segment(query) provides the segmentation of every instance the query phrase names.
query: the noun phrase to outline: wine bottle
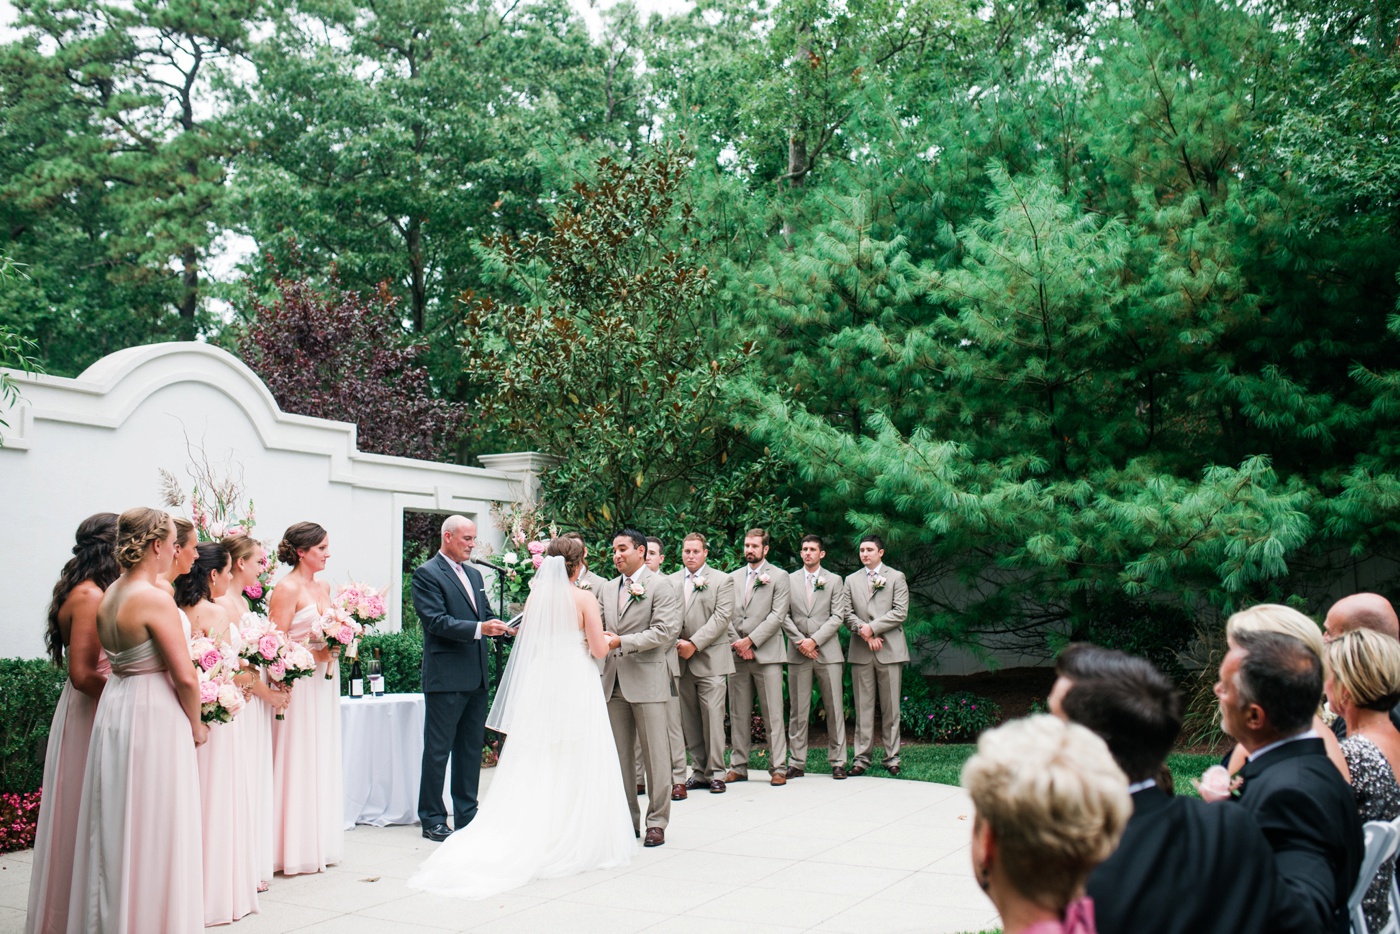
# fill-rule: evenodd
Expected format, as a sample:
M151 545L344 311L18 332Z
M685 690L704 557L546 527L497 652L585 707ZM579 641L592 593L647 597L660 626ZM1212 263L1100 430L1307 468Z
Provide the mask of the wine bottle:
M380 647L374 647L373 656L368 663L370 688L374 696L378 697L384 695L384 685L383 666Z
M349 696L356 698L364 696L364 679L360 663L357 656L353 661L350 674Z

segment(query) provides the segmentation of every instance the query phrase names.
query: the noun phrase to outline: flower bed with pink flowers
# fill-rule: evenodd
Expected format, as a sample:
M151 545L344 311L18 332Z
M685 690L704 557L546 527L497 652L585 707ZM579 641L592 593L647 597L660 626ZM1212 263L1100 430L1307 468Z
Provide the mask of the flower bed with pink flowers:
M40 791L25 793L12 793L0 794L0 853L26 849L33 846L36 833L41 795Z

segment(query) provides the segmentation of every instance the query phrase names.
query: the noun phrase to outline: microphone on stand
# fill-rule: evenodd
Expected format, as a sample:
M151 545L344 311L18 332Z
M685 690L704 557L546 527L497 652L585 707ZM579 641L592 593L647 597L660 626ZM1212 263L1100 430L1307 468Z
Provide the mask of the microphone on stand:
M496 564L492 562L477 558L470 558L467 560L471 563L492 569L499 572L506 572L508 569L504 566Z

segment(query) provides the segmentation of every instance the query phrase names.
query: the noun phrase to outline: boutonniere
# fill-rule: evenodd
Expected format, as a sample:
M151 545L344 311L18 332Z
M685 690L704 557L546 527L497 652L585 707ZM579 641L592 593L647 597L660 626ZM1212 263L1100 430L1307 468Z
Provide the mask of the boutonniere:
M591 590L591 584L586 580L580 578L574 585L579 589L586 590Z
M704 591L708 585L707 579L703 575L692 577L692 585L695 592Z
M886 580L883 576L877 575L871 579L871 585L872 591L878 591L884 589L887 584Z
M813 583L814 590L821 591L825 589L827 583L826 578L822 576L818 576Z
M1195 783L1198 791L1206 801L1212 802L1241 797L1245 779L1242 774L1230 775L1225 767L1218 765L1210 767Z
M641 600L645 595L646 591L644 585L639 581L632 581L627 589L631 600Z
M768 586L771 582L771 576L765 572L757 575L755 582L755 587Z

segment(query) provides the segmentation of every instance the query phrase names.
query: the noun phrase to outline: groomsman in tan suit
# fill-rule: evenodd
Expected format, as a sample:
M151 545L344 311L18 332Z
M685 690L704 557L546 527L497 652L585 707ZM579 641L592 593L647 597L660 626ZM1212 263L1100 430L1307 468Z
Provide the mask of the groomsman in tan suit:
M771 785L786 785L786 725L783 713L783 664L787 657L782 629L787 617L789 600L789 576L766 562L770 539L765 529L755 528L747 532L744 541L745 566L731 573L736 602L733 627L738 637L731 645L738 656L735 673L728 678L731 724L731 751L730 769L725 778L726 783L747 781L754 696L758 696L769 744Z
M787 671L790 711L788 734L789 756L788 779L803 777L807 761L811 698L814 678L820 689L828 728L828 756L834 779L847 778L843 680L844 658L838 634L847 614L847 595L843 580L838 576L830 574L820 565L825 555L820 536L809 534L802 539L800 553L804 567L790 574L789 614L784 626L788 636Z
M673 645L667 659L675 690L668 704L668 725L671 741L672 758L671 797L673 801L687 799L686 772L686 748L679 695L681 668L676 649ZM648 535L645 564L654 573L660 574L664 556L663 544L659 538Z
M909 593L905 575L883 565L884 545L880 536L871 534L860 539L859 554L863 568L846 577L846 588L849 596L846 623L852 634L849 653L853 684L853 698L856 718L854 760L849 774L862 776L870 767L874 745L874 723L877 693L883 727L882 738L885 754L882 763L892 776L900 773L900 697L903 666L910 658L903 628L908 613Z
M671 806L669 787L671 756L666 706L673 690L666 657L676 641L680 626L680 603L671 582L645 568L645 535L627 528L613 538L614 563L620 575L603 588L599 595L606 637L612 650L606 657L601 679L636 835L641 836L641 815L630 784L636 768L635 743L640 735L648 793L645 846L663 845Z
M692 790L708 789L712 793L724 793L726 737L724 733L727 675L735 671L732 643L736 637L730 625L734 602L731 576L712 570L707 563L707 546L704 536L696 532L685 537L681 553L684 569L671 577L682 596L682 626L677 648L681 672L679 690L684 739L693 762L693 772L683 787Z
M660 539L654 536L647 536L646 565L653 573L661 573L661 567L664 560L664 547Z

